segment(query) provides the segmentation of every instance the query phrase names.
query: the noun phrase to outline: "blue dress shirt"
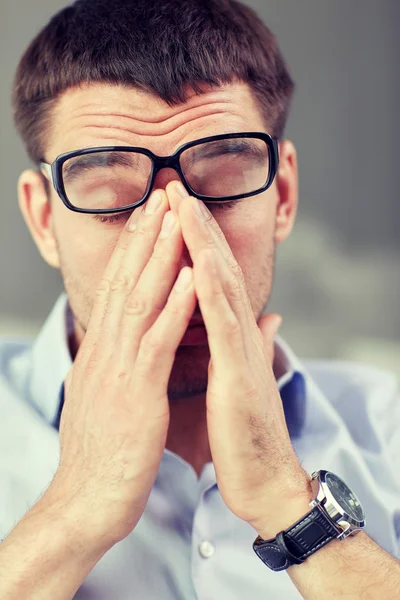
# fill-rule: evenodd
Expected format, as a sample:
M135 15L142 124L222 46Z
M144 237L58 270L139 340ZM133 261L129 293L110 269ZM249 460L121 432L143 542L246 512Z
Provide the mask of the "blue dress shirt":
M173 452L165 449L159 472L142 517L133 532L104 555L85 580L75 596L76 600L234 600L257 597L284 600L300 600L301 596L286 572L273 573L261 562L252 549L257 533L251 526L236 517L225 505L219 492L212 462L206 464L198 479L193 467ZM337 361L300 361L281 338L276 337L276 352L285 368L278 382L292 444L305 470L310 473L320 469L330 470L339 475L358 495L366 513L368 535L394 557L400 558L400 400L395 376L388 372L360 364ZM59 459L58 423L63 399L63 381L72 364L67 341L68 329L71 325L66 294L61 294L36 340L0 340L0 539L4 539L22 517L46 490L56 471Z

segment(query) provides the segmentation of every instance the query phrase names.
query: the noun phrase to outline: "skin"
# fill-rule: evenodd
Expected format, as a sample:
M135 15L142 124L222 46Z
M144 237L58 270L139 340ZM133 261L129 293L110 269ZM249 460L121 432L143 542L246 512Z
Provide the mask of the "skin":
M51 164L59 154L81 148L111 145L128 145L145 147L160 155L172 154L183 143L211 135L244 131L269 131L253 98L250 88L244 83L237 82L218 88L203 87L202 95L191 93L183 105L171 107L152 94L132 88L101 84L89 85L68 90L60 97L52 116L52 124L44 157ZM34 170L26 170L21 174L18 185L19 204L24 218L41 255L49 265L60 270L74 318L74 337L69 341L73 360L85 333L94 301L95 291L127 219L111 223L102 223L91 215L75 213L65 207L53 188L49 200L46 195L42 178ZM288 237L293 228L298 202L298 176L296 150L289 140L280 143L280 166L273 185L264 193L237 203L233 208L223 209L209 206L242 270L253 314L258 321L269 298L273 282L275 248ZM211 460L206 420L207 369L210 358L210 349L206 346L180 346L176 354L168 389L171 416L166 447L186 460L199 476L204 465ZM154 188L167 191L172 211L177 215L181 199L169 192L170 182L180 179L173 170L165 170L158 174ZM185 244L179 266L193 265ZM141 208L135 211L139 217Z

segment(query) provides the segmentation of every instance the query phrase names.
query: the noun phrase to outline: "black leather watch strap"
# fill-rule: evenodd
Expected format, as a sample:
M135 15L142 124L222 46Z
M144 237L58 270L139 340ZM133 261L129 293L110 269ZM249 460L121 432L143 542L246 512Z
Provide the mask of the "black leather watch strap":
M324 510L318 505L288 529L279 533L275 538L268 540L263 540L259 535L253 545L253 549L262 561L271 569L275 571L280 571L285 569L294 564L300 564L310 555L340 535L341 530L335 526Z

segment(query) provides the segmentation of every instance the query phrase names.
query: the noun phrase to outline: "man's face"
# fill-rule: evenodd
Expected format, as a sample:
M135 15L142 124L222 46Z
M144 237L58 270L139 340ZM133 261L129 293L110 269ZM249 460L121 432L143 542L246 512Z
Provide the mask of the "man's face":
M261 131L268 131L248 87L244 84L237 83L218 88L210 88L202 95L192 94L185 104L171 107L149 93L121 86L98 84L68 90L60 99L55 110L45 156L45 161L51 164L59 154L88 147L118 145L144 147L161 156L170 155L182 144L203 137L226 133ZM129 214L114 222L101 222L100 216L76 213L66 208L52 188L51 205L42 203L37 185L26 172L20 177L36 189L28 204L26 187L20 181L20 203L25 217L43 256L53 266L60 267L75 322L75 345L78 346L86 331L98 284ZM297 200L297 172L295 152L289 141L280 145L281 163L275 182L265 193L238 201L230 208L208 205L223 232L237 261L242 268L255 318L259 318L270 294L273 276L275 246L289 235L295 215ZM209 353L208 345L196 346L179 346L169 384L170 398L200 393L206 390ZM165 189L167 183L180 177L170 169L158 173L154 188ZM193 264L185 246L180 266ZM37 225L40 221L41 237L37 238Z

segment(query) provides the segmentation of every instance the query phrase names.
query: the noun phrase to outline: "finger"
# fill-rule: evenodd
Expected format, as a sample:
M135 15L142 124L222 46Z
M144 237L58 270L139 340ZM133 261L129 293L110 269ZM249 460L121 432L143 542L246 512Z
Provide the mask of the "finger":
M194 264L194 282L196 294L207 331L208 340L213 366L220 376L230 380L233 374L236 377L240 376L240 368L246 369L247 362L241 326L227 299L221 280L217 258L214 251L208 249L201 252Z
M142 337L153 324L165 307L168 298L177 276L178 268L183 248L183 242L179 222L172 211L168 211L164 218L163 225L156 243L151 257L144 269L137 283L126 302L120 327L120 334L118 338L118 348L122 355L134 359L137 353Z
M147 207L141 211L135 222L137 228L131 232L128 225L133 221L130 219L121 234L119 241L105 270L96 297L99 302L96 306L94 328L98 329L98 335L96 340L101 349L113 350L118 334L126 303L153 251L155 243L160 231L163 218L169 206L168 200L164 191L156 190L152 196L152 200L158 199L160 203L154 213L148 213Z
M184 240L187 245L193 259L192 252L194 256L204 249L211 247L219 251L224 258L230 269L234 271L237 269L237 262L228 243L224 234L216 220L203 202L187 195L187 199L179 202L178 207ZM178 194L177 188L179 182L166 188L169 195ZM200 208L204 213L198 213Z
M134 210L128 221L123 229L107 265L103 272L102 277L97 287L93 304L85 336L79 348L79 354L83 354L89 356L98 341L99 334L106 310L110 293L111 282L114 278L118 268L127 249L133 238L134 227L136 228L138 219L143 212L146 204L138 209Z
M246 287L244 276L241 268L234 256L225 236L217 222L204 204L196 199L188 196L187 200L179 203L179 215L182 228L182 234L194 264L196 263L200 254L208 249L212 250L219 258L218 262L220 266L219 271L228 301L240 324L245 335L245 341L246 352L251 352L251 347L254 339L258 339L262 344L262 336L257 327L255 318ZM202 208L205 213L199 217L197 206Z
M154 398L156 402L164 395L167 387L177 348L187 328L196 305L197 299L193 282L193 270L189 267L183 267L170 293L165 307L149 330L142 337L131 379L133 392L141 393L137 396L147 399Z
M264 341L264 345L265 353L267 360L270 364L273 364L275 352L275 338L281 325L283 320L281 315L274 313L269 313L271 314L262 315L260 319L258 320L257 325L262 335Z

